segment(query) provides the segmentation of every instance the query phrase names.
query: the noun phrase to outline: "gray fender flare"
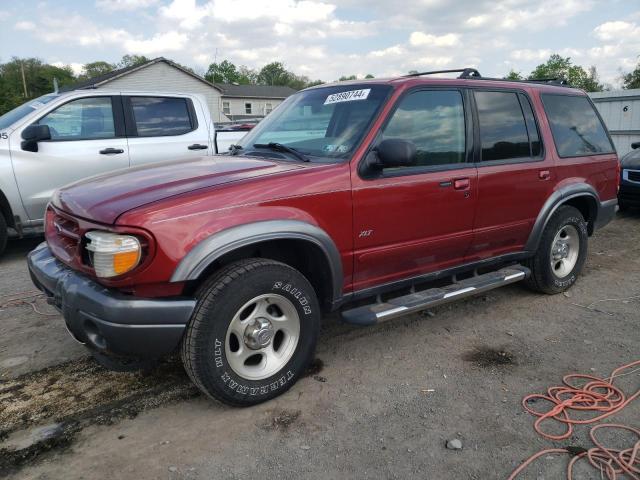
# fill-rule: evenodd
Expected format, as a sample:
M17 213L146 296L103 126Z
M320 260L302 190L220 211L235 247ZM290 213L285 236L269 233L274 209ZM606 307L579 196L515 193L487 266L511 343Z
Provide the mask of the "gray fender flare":
M538 215L525 246L525 251L535 252L537 249L544 230L551 217L560 206L570 199L578 197L585 196L593 199L595 206L596 217L593 220L594 224L597 219L597 215L600 205L599 197L595 189L590 185L586 183L574 183L560 188L552 193L546 201Z
M338 249L329 235L322 229L312 224L297 220L269 220L240 225L223 230L208 237L196 245L179 263L171 278L170 282L180 282L198 279L208 266L222 256L239 248L264 241L284 239L294 239L308 241L320 248L328 262L332 278L332 295L334 302L342 297L343 272L341 259Z

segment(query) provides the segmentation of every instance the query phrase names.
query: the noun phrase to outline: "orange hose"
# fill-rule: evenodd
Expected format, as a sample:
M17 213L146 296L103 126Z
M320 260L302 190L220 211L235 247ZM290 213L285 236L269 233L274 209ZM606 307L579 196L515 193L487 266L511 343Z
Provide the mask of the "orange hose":
M565 440L573 434L573 425L594 423L618 412L640 396L640 389L628 397L621 389L613 385L614 378L634 372L620 373L625 370L640 366L640 360L616 368L608 378L604 379L590 375L578 374L567 375L563 379L563 385L549 388L546 395L540 394L527 395L521 402L526 411L537 417L534 426L535 431L544 438L551 440ZM640 480L640 430L619 424L602 424L593 427L590 432L591 440L596 447L574 456L569 463L567 470L567 478L571 480L574 465L580 459L587 458L592 466L597 469L610 480L616 480L618 476L624 474L635 480ZM607 448L596 438L596 431L604 428L625 430L635 434L638 438L633 447L622 450ZM549 453L573 453L563 448L554 448L540 451L525 461L509 476L508 480L513 480L536 459ZM541 426L544 421L555 421L566 425L566 432L557 435L546 433ZM528 405L533 400L544 400L554 405L547 412L539 412ZM571 410L597 412L596 416L583 420L573 419L570 415ZM574 380L586 381L582 387L575 385Z

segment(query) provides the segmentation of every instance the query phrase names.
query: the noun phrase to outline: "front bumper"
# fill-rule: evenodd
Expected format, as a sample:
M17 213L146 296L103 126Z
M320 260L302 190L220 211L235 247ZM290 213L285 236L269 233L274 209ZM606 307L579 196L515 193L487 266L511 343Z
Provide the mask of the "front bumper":
M635 207L640 207L640 184L636 183L622 181L620 185L618 196L619 202L626 206Z
M181 340L184 330L195 307L195 300L182 298L162 299L143 299L130 296L105 288L87 277L72 270L55 258L44 242L28 255L28 266L33 283L49 297L49 302L55 306L62 314L69 332L79 341L89 348L108 354L141 358L158 358L175 350Z

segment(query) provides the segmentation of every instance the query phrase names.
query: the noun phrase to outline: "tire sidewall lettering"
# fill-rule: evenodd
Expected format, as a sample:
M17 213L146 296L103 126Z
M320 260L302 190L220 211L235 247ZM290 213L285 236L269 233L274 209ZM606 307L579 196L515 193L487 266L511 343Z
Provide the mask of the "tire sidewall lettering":
M280 281L276 281L273 286L272 290L283 292L285 292L291 297L299 303L305 315L309 315L312 314L312 311L309 299L307 297L303 292L303 291L287 282Z

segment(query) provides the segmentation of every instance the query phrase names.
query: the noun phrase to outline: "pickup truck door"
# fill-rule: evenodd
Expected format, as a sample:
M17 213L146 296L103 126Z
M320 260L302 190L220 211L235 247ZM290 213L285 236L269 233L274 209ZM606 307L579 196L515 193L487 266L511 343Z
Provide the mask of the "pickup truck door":
M27 125L12 131L10 142L12 163L16 180L24 207L30 219L37 221L43 219L46 206L54 190L65 185L87 177L117 169L129 167L129 156L122 115L122 108L119 96L105 95L97 95L88 97L76 98L64 103L42 116L32 124L48 125L51 133L51 140L38 142L38 152L23 151L21 147L21 133Z
M354 219L354 290L360 290L456 265L462 262L472 241L477 182L477 170L472 162L473 151L472 147L473 139L471 119L467 105L467 92L455 89L413 90L401 97L375 140L375 144L387 138L410 140L417 147L417 162L415 166L390 168L369 174L360 167L352 176ZM365 160L370 161L371 151Z
M206 107L189 97L149 95L123 96L123 99L131 165L135 166L149 163L173 160L181 160L209 155L213 153L208 129L212 128Z

